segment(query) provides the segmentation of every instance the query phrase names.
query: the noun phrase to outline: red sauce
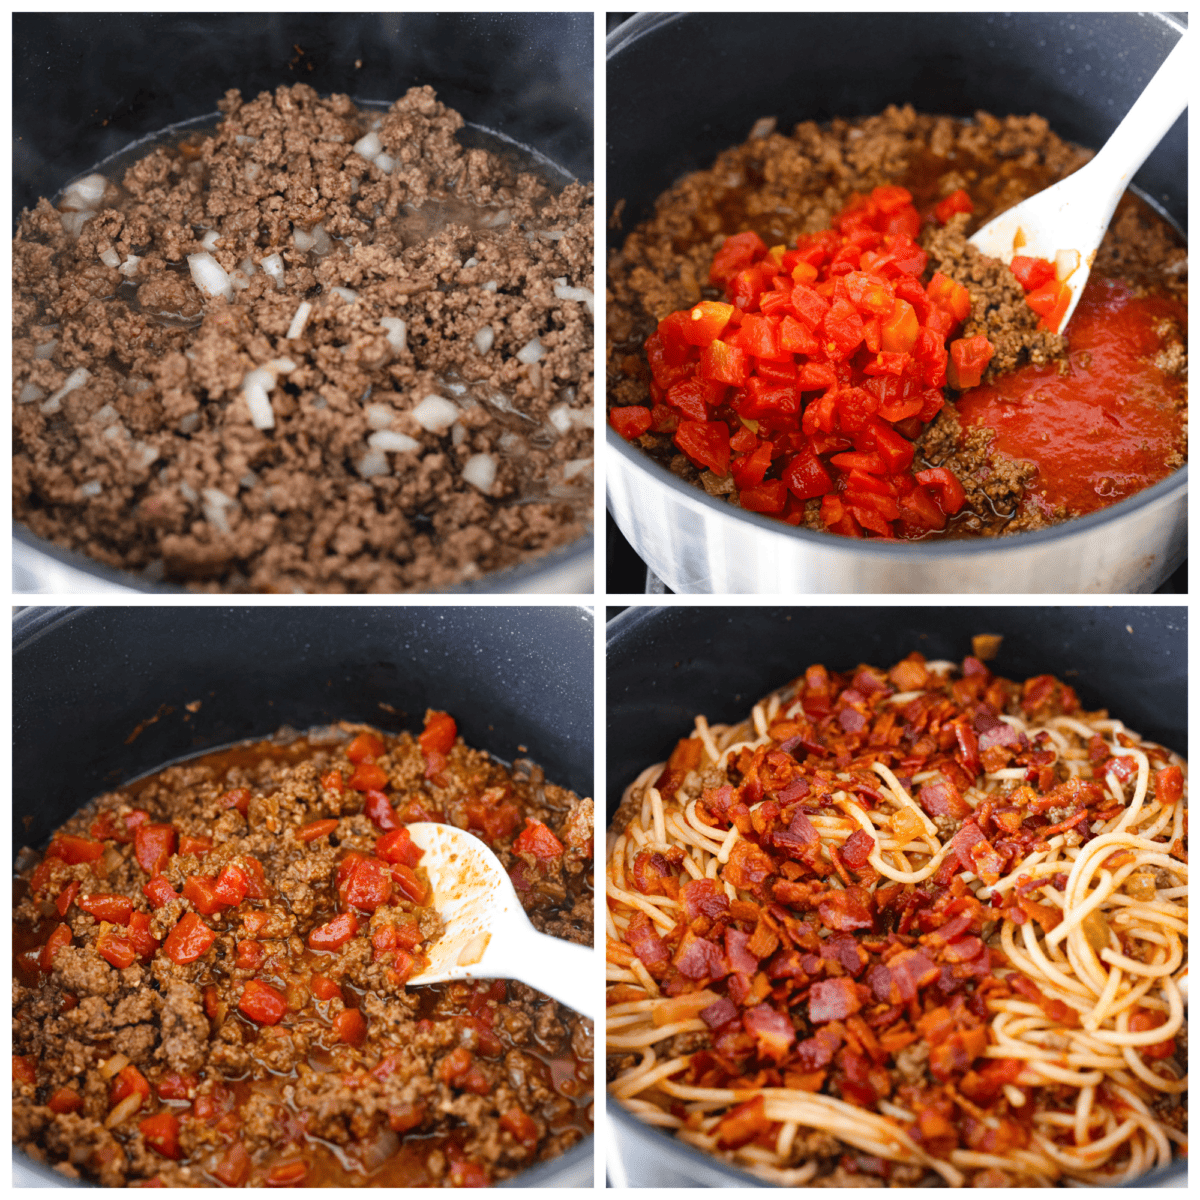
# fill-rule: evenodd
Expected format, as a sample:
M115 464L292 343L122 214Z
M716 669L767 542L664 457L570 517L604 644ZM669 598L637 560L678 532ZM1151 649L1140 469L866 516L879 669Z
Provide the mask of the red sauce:
M1073 515L1082 515L1111 504L1167 477L1176 468L1167 462L1172 453L1183 448L1182 382L1154 365L1153 358L1165 343L1155 328L1172 317L1186 334L1186 306L1161 295L1139 295L1124 281L1092 277L1068 327L1069 371L1060 376L1057 366L1027 367L964 394L956 404L963 428L986 427L995 431L991 449L1012 459L1032 461L1039 467L1024 502L1038 507L1048 518L1064 507Z

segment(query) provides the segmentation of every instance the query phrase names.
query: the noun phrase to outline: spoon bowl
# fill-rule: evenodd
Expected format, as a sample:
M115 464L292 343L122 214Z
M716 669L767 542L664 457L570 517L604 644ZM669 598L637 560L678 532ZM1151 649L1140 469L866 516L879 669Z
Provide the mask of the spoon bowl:
M1000 214L968 239L978 250L1009 265L1016 254L1055 262L1058 279L1066 283L1071 293L1069 304L1053 332L1061 332L1067 325L1084 290L1096 254L1118 202L1140 166L1186 108L1191 65L1189 35L1185 32L1105 145L1088 164L1065 179Z
M599 980L593 949L540 933L530 923L506 870L482 840L456 826L420 821L407 826L414 843L422 850L421 866L425 869L433 892L428 905L437 911L445 925L441 936L426 948L430 965L411 978L415 984L474 979L513 979L541 991L588 1018L596 1019Z

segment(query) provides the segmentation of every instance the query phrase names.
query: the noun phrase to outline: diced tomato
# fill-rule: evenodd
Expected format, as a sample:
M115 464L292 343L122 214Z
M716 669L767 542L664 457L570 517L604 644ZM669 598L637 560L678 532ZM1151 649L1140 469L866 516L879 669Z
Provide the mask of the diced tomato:
M1025 300L1029 307L1042 317L1045 328L1053 332L1059 332L1062 320L1071 301L1071 290L1066 282L1055 279L1026 294Z
M318 1000L327 1001L334 998L343 999L343 994L341 988L334 980L323 974L314 972L311 977L310 986L313 994Z
M962 284L949 278L940 272L936 272L926 287L927 294L936 305L950 315L956 322L963 322L970 315L971 307L970 295Z
M151 931L151 919L148 913L135 910L131 915L127 931L127 937L138 957L144 962L150 962L159 947L160 942Z
M320 781L322 788L339 794L345 790L345 783L340 771L336 770L332 770L322 775Z
M934 216L940 224L945 225L954 214L961 213L972 213L974 209L973 204L967 192L961 188L956 190L935 205L934 210Z
M81 883L77 881L72 881L64 888L55 901L55 906L60 916L65 917L70 907L81 890Z
M490 1187L490 1180L485 1168L478 1164L461 1158L451 1159L449 1172L451 1187Z
M143 891L154 908L162 907L171 900L180 898L178 894L167 879L161 875L156 875L150 879L148 883L143 886Z
M1154 777L1155 785L1155 797L1161 805L1171 805L1177 803L1182 797L1183 774L1181 768L1177 765L1173 764L1156 772Z
M211 851L213 846L212 839L207 837L196 837L189 835L181 835L178 852L182 855L190 855L203 856Z
M698 467L707 467L720 477L729 474L729 428L721 421L681 421L674 438L675 445Z
M710 282L715 286L723 286L739 272L763 257L767 251L766 245L758 235L750 230L727 237L725 241L714 257L709 276Z
M683 332L685 337L690 344L701 347L706 346L720 336L728 324L733 312L733 305L711 301L702 301L689 311L689 320Z
M179 1120L173 1113L163 1112L146 1118L139 1122L139 1129L145 1142L149 1147L165 1157L176 1160L183 1156L179 1142Z
M161 873L175 850L177 835L175 828L169 824L148 824L140 826L136 831L134 841L136 859L144 871L152 877Z
M71 865L94 861L102 857L105 849L102 842L69 835L59 835L51 843L46 853L46 858L57 858Z
M372 761L384 754L385 750L384 742L372 733L362 732L355 737L346 749L346 756L352 762Z
M744 488L740 493L739 500L744 510L775 514L782 511L787 500L788 493L786 485L782 480L767 480L756 486Z
M36 1085L37 1060L32 1056L14 1055L12 1056L13 1066L13 1082L32 1086Z
M213 1175L222 1183L229 1187L241 1187L248 1181L252 1166L251 1160L243 1144L239 1141L232 1145L213 1169Z
M965 501L965 492L959 480L946 468L932 468L915 473L917 481L934 492L940 507L946 515L952 515L959 511Z
M258 1024L269 1025L277 1024L287 1012L287 1001L284 995L274 988L258 980L251 979L245 986L238 1004L239 1011Z
M494 844L511 837L521 823L520 810L515 804L490 802L489 793L494 789L490 789L477 800L468 801L466 808L469 828L481 831L487 841ZM502 794L503 789L495 789ZM416 863L409 862L410 867Z
M333 1019L333 1033L337 1042L357 1046L362 1044L366 1037L367 1027L366 1021L360 1009L345 1009Z
M71 943L72 933L70 926L66 924L59 924L52 932L44 945L39 958L39 965L43 971L48 972L52 970L55 957L61 948Z
M426 884L418 877L413 869L401 863L396 863L391 868L391 875L396 888L409 899L418 904L424 904L428 897L429 890Z
M58 1087L49 1097L46 1102L51 1111L58 1114L62 1114L80 1111L83 1107L84 1103L83 1097L73 1088L67 1087Z
M157 1093L161 1099L172 1100L189 1100L193 1098L200 1082L198 1076L190 1073L169 1072L159 1080L156 1086Z
M218 801L219 807L228 808L236 808L243 816L247 814L251 798L251 794L248 788L235 788L222 795Z
M389 1127L398 1132L406 1132L420 1125L425 1119L425 1110L422 1105L402 1104L388 1111Z
M1014 256L1009 265L1010 270L1026 292L1034 291L1057 277L1055 264L1045 259L1022 256Z
M167 936L163 943L162 949L173 962L181 965L200 959L216 940L216 933L207 926L196 913L189 912L183 916Z
M884 351L893 352L908 352L916 340L919 330L919 320L911 303L902 299L896 299L892 312L881 324L881 346Z
M139 1094L146 1100L151 1099L151 1086L139 1069L133 1065L127 1065L118 1072L110 1086L109 1097L110 1105L115 1106L130 1095Z
M501 1128L506 1130L519 1142L528 1148L532 1148L536 1145L538 1138L537 1126L533 1119L521 1108L514 1105L502 1114L499 1121Z
M132 965L137 960L138 955L130 939L118 932L116 927L106 924L101 926L101 931L96 943L96 952L117 969L123 969Z
M385 770L373 762L360 762L347 783L348 788L361 792L380 789L388 784L388 776Z
M338 819L329 818L314 821L301 826L296 833L297 840L308 843L327 836L337 830L339 823Z
M202 876L190 876L184 881L182 896L189 901L197 912L206 915L214 915L226 905L216 895L214 879Z
M375 841L375 852L378 857L389 863L402 863L413 868L418 864L423 852L415 844L407 827L399 827L386 832Z
M132 843L136 827L149 822L149 815L145 810L135 809L128 813L119 815L109 810L100 813L89 829L92 838L103 841L114 841L124 844Z
M364 802L364 814L381 830L396 830L400 825L387 794L372 788L365 793Z
M339 913L327 922L311 930L307 938L307 944L310 949L321 951L335 951L356 936L358 928L357 918L351 913Z
M563 855L564 849L560 841L546 825L532 818L526 817L526 827L513 844L513 850L519 854L531 854L538 859L547 860L559 858Z
M446 713L428 709L425 715L425 723L423 731L418 738L421 749L426 753L435 752L447 755L454 745L457 735L457 726L453 717Z
M338 884L339 895L346 906L370 912L387 903L392 895L392 878L387 864L375 858L359 858Z
M292 1187L300 1185L307 1178L309 1167L308 1163L301 1158L278 1163L272 1166L268 1172L265 1181L267 1187Z
M983 373L994 354L994 347L984 335L977 335L970 338L960 338L951 343L947 375L950 386L958 390L962 390L979 385Z
M700 360L700 375L704 378L735 387L743 387L749 376L749 361L744 351L717 339L702 349Z
M256 970L262 966L266 958L266 950L262 943L255 940L246 939L237 942L235 964L238 968Z
M474 1057L471 1051L462 1047L458 1047L453 1050L442 1059L438 1067L438 1078L449 1087L457 1086L472 1064Z

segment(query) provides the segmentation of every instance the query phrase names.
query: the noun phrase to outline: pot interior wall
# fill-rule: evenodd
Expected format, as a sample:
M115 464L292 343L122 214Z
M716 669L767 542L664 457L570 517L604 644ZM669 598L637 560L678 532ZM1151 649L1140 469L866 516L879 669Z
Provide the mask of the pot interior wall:
M819 661L832 670L849 670L862 662L886 668L915 649L929 657L959 660L971 652L971 635L996 632L1004 638L998 657L988 665L999 675L1018 680L1040 673L1056 674L1077 689L1085 708L1104 708L1146 737L1184 753L1187 749L1187 616L1185 608L1053 607L688 608L672 606L657 610L629 609L609 625L607 665L608 814L610 818L625 787L649 764L665 759L677 740L688 733L698 712L714 723L742 720L760 697Z
M592 795L593 662L591 614L560 607L440 608L205 608L116 607L75 610L26 610L15 627L13 705L14 847L41 844L58 824L94 795L170 761L230 742L269 735L285 724L299 729L340 719L364 720L389 731L420 730L428 706L451 711L466 742L509 762L527 751L552 780L583 795ZM200 701L194 714L184 706Z
M363 100L393 101L413 85L432 84L441 100L475 122L535 148L583 180L592 178L593 20L590 13L149 14L19 13L13 17L14 214L137 138L211 111L227 89L237 87L246 97L301 81L323 94L341 92Z
M643 15L614 35L608 65L608 205L626 200L621 229L609 231L612 246L649 214L658 195L687 172L709 165L720 151L745 140L756 118L775 115L785 133L798 121L871 115L891 104L911 104L919 111L970 117L980 108L996 115L1039 113L1064 138L1099 148L1176 41L1178 31L1154 13L888 13L771 13ZM1186 228L1187 169L1186 113L1145 163L1135 180Z

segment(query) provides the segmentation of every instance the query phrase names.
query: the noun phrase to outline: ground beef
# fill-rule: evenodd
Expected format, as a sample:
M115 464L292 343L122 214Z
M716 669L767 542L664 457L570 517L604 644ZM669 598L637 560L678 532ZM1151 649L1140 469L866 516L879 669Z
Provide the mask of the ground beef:
M148 780L98 798L57 833L104 843L102 858L72 865L52 856L31 876L29 853L14 912L18 950L13 992L14 1050L36 1074L32 1085L14 1076L14 1143L73 1177L120 1187L155 1179L165 1186L213 1187L237 1145L249 1156L243 1183L262 1187L273 1165L302 1161L308 1167L301 1186L413 1186L469 1180L495 1183L562 1152L591 1131L593 1023L521 983L405 984L407 952L379 950L375 940L383 929L420 927L424 941L437 937L443 926L437 912L399 896L363 916L357 932L335 951L315 954L305 944L309 931L347 909L335 886L348 854L374 855L381 827L362 813L364 793L346 786L357 767L346 752L363 727L345 725L306 739L294 734L166 769ZM429 780L426 756L415 737L387 737L373 760L388 778L379 790L403 821L438 819L465 827L496 814L489 842L508 866L530 918L547 931L591 944L592 911L591 802L554 785L529 761L508 769L458 741ZM150 959L118 970L100 953L100 939L121 928L98 921L74 901L97 893L128 896L136 915L152 912L134 842L99 835L126 829L126 821L172 825L182 843L157 873L178 893L197 875L211 879L231 865L260 862L268 895L208 913L191 892L153 910L152 934L161 941L187 915L200 916L217 940L194 962L178 963L160 948ZM140 1072L154 1092L138 1111L108 1128L117 1070ZM288 1013L278 1024L250 1021L238 1006L251 979L265 983L287 999ZM534 868L514 846L526 816L548 825L565 853ZM139 1129L142 1119L167 1111L178 1115L180 1157L164 1157ZM366 1031L356 1042L338 1038L333 1025L349 1008L360 1011ZM61 919L72 936L43 971L39 955ZM167 1110L155 1096L172 1076L190 1105ZM307 841L296 836L301 826L336 816L337 829ZM82 885L63 916L54 904L70 880ZM50 1107L60 1088L79 1098L74 1112ZM337 995L319 997L314 971L338 986ZM256 944L263 958L257 967L240 960ZM531 1123L513 1126L517 1109Z
M384 115L359 112L344 95L325 99L297 84L247 102L234 90L219 104L225 116L214 134L159 148L129 168L76 236L47 200L21 215L14 252L14 516L38 535L106 564L202 591L399 592L444 589L582 537L590 517L593 243L591 189L573 182L560 191L521 165L460 143L461 118L425 87L412 89ZM231 302L201 294L186 263L205 239L234 286ZM256 428L242 390L248 373L271 363L273 428ZM444 425L429 429L412 414L429 394L454 404ZM352 148L373 126L390 173ZM493 482L463 469L475 457L496 467ZM282 258L282 287L262 267L273 254ZM301 304L312 306L302 329L289 338ZM380 322L402 319L404 336ZM55 401L65 383L84 382Z

